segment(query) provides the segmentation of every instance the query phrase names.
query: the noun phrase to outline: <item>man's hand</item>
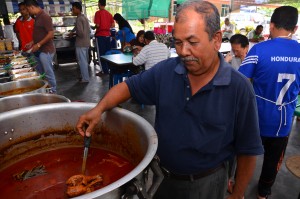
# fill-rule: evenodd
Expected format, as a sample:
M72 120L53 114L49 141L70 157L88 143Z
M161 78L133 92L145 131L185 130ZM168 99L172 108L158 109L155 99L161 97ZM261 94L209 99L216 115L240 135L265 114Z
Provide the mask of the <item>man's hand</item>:
M36 52L40 49L40 45L41 44L37 43L33 45L32 48L31 52Z
M27 49L31 49L31 48L33 45L33 41L30 42L25 45L26 50Z
M77 123L76 127L79 133L83 136L85 135L89 137L93 132L96 125L100 123L102 113L100 112L95 108L93 108L93 109L82 115L80 117ZM88 127L85 129L86 125Z
M230 62L232 61L233 56L230 52L226 54L225 58L225 62L229 63Z

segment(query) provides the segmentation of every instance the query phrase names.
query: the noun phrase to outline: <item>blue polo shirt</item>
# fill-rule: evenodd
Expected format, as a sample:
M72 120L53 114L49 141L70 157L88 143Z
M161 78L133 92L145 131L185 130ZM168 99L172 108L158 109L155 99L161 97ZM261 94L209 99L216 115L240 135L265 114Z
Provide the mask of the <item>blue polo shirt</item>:
M213 168L237 154L257 155L263 153L263 150L259 134L257 110L254 92L251 84L246 78L224 61L223 56L219 54L221 61L218 71L213 79L205 86L192 96L189 81L187 77L187 71L179 57L168 59L159 63L150 69L138 75L129 78L126 82L128 86L132 97L137 101L144 104L152 105L156 105L156 113L155 128L158 135L158 148L157 153L160 158L162 166L175 173L182 174L195 174L208 169Z

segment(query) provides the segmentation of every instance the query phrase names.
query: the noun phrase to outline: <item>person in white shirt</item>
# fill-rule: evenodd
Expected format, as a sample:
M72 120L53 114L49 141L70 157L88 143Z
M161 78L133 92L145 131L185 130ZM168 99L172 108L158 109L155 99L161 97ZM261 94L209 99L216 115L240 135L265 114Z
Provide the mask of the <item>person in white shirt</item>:
M147 70L159 62L164 60L170 57L170 52L167 46L166 45L155 40L155 36L153 32L151 31L147 31L144 35L145 42L146 46L142 48L142 50L137 55L133 57L133 64L137 66L145 64L145 70Z
M238 70L242 62L246 56L248 52L249 48L249 42L247 37L241 34L234 34L230 39L231 48L232 48L231 52L228 53L225 58L225 61L232 65L233 68L237 70Z
M225 18L224 23L221 28L221 30L223 34L223 40L229 40L234 33L234 25L230 23L229 18Z
M250 42L257 42L264 41L264 38L262 34L263 30L263 26L262 25L258 25L255 30L250 31L247 36Z
M19 46L19 42L15 33L14 34L14 29L12 24L11 24L8 16L4 16L6 17L3 17L4 27L4 37L7 39L9 39L13 42L13 46L16 50Z

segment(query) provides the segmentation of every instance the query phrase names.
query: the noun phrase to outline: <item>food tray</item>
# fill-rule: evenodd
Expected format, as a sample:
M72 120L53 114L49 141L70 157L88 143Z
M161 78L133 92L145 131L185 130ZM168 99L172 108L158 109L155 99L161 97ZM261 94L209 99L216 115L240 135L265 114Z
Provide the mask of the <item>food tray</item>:
M13 65L12 64L11 69L16 69L27 68L31 67L30 64L22 64L18 65Z
M32 67L28 67L30 68L23 68L17 69L9 70L9 74L11 74L11 75L24 73L33 72L34 70L34 68Z
M1 69L0 70L0 77L2 77L9 76L7 72L7 70Z
M11 79L14 81L16 81L29 78L39 78L39 74L36 72L29 72L27 73L15 74L11 76Z
M11 62L12 65L17 65L28 64L28 62L25 57L25 59L21 59L17 58L19 59L13 59Z

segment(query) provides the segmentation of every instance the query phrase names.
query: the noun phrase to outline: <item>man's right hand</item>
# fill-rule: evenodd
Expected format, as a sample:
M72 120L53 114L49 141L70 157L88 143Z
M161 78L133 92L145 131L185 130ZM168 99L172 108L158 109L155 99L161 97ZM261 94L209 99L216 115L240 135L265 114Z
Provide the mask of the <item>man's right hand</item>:
M228 55L225 56L225 62L229 63L230 62L232 61L233 56L230 52L226 54Z
M82 115L80 117L77 123L76 127L79 133L83 136L85 135L89 137L93 132L95 127L101 120L102 111L101 113L100 111L95 108L94 108ZM86 127L88 128L85 128Z

